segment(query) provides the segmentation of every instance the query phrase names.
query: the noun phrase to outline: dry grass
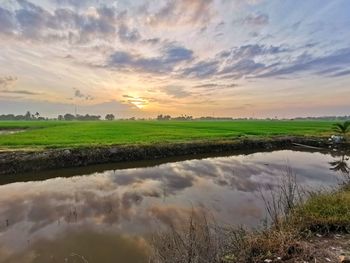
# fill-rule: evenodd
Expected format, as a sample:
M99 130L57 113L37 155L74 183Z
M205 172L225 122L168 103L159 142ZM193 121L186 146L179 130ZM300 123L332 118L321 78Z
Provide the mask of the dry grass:
M171 226L169 231L165 233L159 233L153 236L152 245L154 253L151 262L156 263L195 263L264 262L313 262L320 258L325 259L330 254L327 250L318 248L314 243L310 242L310 238L314 236L315 231L321 230L328 233L340 231L350 232L350 189L349 184L344 185L340 190L326 193L306 193L297 184L295 175L291 169L287 168L280 188L276 191L270 189L267 194L262 194L268 214L270 223L255 230L248 230L243 228L221 227L213 220L209 220L205 213L197 214L193 212L188 223L183 226Z
M220 263L226 251L227 235L226 230L220 227L211 220L208 220L206 213L202 211L196 212L193 210L188 222L183 225L171 225L168 232L154 234L151 240L151 244L154 249L154 253L152 256L151 262L156 263L178 263L182 262L193 263Z

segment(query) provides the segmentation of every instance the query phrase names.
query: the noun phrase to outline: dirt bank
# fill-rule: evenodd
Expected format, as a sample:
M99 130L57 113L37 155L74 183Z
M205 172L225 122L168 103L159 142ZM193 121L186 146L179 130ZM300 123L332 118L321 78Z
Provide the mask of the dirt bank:
M38 151L6 151L0 152L0 174L12 174L70 167L76 167L113 162L120 162L146 160L152 160L176 156L212 153L232 152L240 150L268 150L288 148L295 144L299 144L328 149L329 145L326 139L291 137L278 137L280 138L231 140L223 141L206 141L187 143L176 143L144 145L123 145L103 147L80 148L68 149L53 149Z

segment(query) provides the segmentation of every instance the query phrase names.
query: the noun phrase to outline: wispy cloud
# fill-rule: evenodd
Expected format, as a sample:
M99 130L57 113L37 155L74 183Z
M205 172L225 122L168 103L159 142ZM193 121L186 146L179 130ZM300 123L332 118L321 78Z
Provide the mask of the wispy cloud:
M345 49L337 50L328 54L318 57L311 56L307 56L303 55L298 57L294 60L289 63L282 64L275 67L266 67L266 72L255 77L272 77L287 76L291 76L295 77L299 73L306 73L324 76L333 77L346 76L344 75L350 74L350 70L345 70L346 68L350 68L350 47Z
M6 88L13 85L18 79L17 77L11 76L2 76L4 77L0 77L0 87L5 88Z
M81 90L74 88L73 87L74 91L74 97L77 98L88 100L92 100L94 99L91 95L82 93Z
M263 26L268 24L269 22L269 17L267 14L259 13L257 14L250 14L241 19L237 19L233 21L233 24L247 25L254 26Z
M122 97L126 99L122 102L125 102L134 106L137 108L142 108L147 105L149 104L149 100L147 98L141 97L137 97L125 94Z
M192 95L192 93L188 91L183 87L174 85L168 85L170 86L166 86L162 88L161 87L161 91L165 93L173 98L184 98L188 97Z
M173 26L186 24L195 25L201 25L209 23L211 19L214 14L213 0L168 0L159 10L154 13L150 13L147 9L141 10L145 13L149 13L146 20L149 25L154 26L164 25L169 26ZM147 8L147 6L144 7Z
M18 78L13 76L2 76L4 77L0 77L0 93L13 94L32 95L39 95L40 93L28 90L22 90L14 89L15 83L17 82Z
M214 83L208 83L204 84L201 84L193 86L193 88L206 89L213 89L217 90L215 89L230 88L234 88L240 86L237 84L233 84L235 83L230 84Z
M38 95L42 93L39 93L27 90L12 90L0 89L0 93L18 94L31 95Z

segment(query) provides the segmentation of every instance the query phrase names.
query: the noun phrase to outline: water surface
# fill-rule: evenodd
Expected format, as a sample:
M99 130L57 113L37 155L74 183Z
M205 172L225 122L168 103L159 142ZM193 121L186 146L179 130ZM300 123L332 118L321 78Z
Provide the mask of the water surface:
M128 263L147 262L147 243L145 236L171 223L181 222L188 217L193 208L199 207L208 211L222 224L241 224L249 226L257 226L266 215L260 193L268 189L277 188L282 181L286 165L292 167L299 183L306 187L316 188L336 186L347 171L348 157L344 155L284 150L279 151L222 157L187 160L162 164L153 166L92 172L77 176L66 177L65 171L61 169L62 177L44 180L9 183L4 182L0 187L0 262L121 262ZM56 171L55 175L60 175L60 171Z
M3 135L13 134L23 132L26 130L24 129L0 129L0 136Z

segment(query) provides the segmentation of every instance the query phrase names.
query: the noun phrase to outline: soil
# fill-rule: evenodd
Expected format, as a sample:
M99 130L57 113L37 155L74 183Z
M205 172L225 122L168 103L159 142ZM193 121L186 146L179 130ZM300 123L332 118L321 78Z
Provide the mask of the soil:
M204 141L188 143L176 143L143 145L124 145L100 147L96 147L65 149L29 150L4 151L0 152L0 175L9 174L13 174L71 167L80 167L96 164L148 160L154 160L171 157L187 155L224 153L246 150L257 150L255 151L266 150L284 149L292 147L295 144L313 148L318 151L327 150L331 147L326 139L322 138L288 137L277 137L279 138L256 139L229 140L223 141Z

